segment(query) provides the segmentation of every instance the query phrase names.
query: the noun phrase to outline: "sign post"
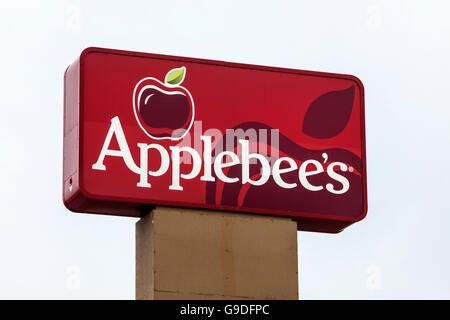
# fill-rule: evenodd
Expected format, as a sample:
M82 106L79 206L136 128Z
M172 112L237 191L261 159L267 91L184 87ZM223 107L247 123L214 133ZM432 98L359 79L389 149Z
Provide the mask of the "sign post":
M297 232L297 224L289 218L262 215L242 214L220 211L214 211L167 207L158 207L136 223L136 299L284 299L298 299Z
M294 290L278 278L279 288L285 288L287 294L273 295L272 284L259 280L262 287L271 289L256 291L241 291L245 272L252 269L262 277L267 272L277 273L284 268L291 270L293 263L275 265L271 259L278 255L285 261L291 261L295 237L290 235L291 246L280 242L280 251L266 251L274 243L282 240L295 223L297 230L336 233L364 218L367 212L367 194L364 121L364 87L355 76L268 67L88 47L65 72L63 196L66 207L76 212L143 217L137 225L137 255L138 297L168 297L177 293L237 297L295 297ZM167 266L180 264L187 248L189 252L198 252L196 260L185 259L183 270L193 270L191 276L184 275L178 291L167 279L176 280L179 274ZM212 286L221 276L224 280L214 290L192 291L189 286L182 290L193 279ZM218 259L210 262L211 270L196 274L191 267L211 257ZM258 270L258 262L264 261L268 269ZM245 241L247 235L254 235L254 241ZM179 254L171 257L170 248ZM159 275L150 281L149 274ZM166 276L164 281L158 278L162 273ZM203 273L204 283L198 279Z

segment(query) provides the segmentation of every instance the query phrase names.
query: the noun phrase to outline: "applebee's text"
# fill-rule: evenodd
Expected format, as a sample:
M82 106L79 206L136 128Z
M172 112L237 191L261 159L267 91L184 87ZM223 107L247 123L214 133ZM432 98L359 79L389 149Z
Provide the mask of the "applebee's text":
M172 174L171 184L168 186L168 190L183 191L182 181L197 178L201 172L200 181L215 181L216 178L225 183L239 183L259 186L265 184L271 176L279 187L289 189L301 186L310 191L319 191L324 189L334 194L344 194L350 187L348 179L337 172L335 168L342 172L346 172L348 168L346 164L341 162L332 162L325 167L318 160L312 159L303 161L299 166L295 160L289 157L281 157L276 159L272 165L264 155L250 152L250 145L247 139L238 139L241 151L239 155L231 151L224 151L217 154L213 160L212 151L212 136L203 135L199 136L203 144L203 150L202 155L193 148L186 146L169 146L170 152L160 144L136 143L140 151L140 159L138 167L132 156L118 116L113 118L97 161L91 167L95 170L106 170L104 162L105 156L121 157L128 168L139 176L138 187L151 188L150 178L165 175L171 166ZM332 183L328 183L324 186L311 184L308 178L325 172L330 178L340 183L341 188L336 188ZM160 160L159 167L155 170L149 170L149 150L158 151ZM224 169L241 164L242 170L241 178L227 176ZM190 171L186 173L181 172L182 157L185 153L191 156L192 162ZM298 170L298 183L284 182L282 174ZM256 178L250 176L250 165L251 161L259 162L261 174ZM119 146L119 150L109 149L111 141L115 135ZM328 158L325 152L323 158Z

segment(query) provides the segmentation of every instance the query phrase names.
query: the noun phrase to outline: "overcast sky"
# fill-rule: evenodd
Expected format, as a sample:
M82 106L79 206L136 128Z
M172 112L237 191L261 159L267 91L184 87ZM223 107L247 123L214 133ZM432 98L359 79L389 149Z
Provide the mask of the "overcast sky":
M450 298L450 232L449 172L450 140L449 75L450 69L450 26L448 1L211 1L16 1L0 1L0 151L0 216L0 298L114 299L134 299L134 226L136 219L70 213L62 203L63 71L86 47L93 46L329 72L354 74L363 81L366 91L366 114L369 211L367 218L336 235L302 232L298 234L300 299L330 298Z

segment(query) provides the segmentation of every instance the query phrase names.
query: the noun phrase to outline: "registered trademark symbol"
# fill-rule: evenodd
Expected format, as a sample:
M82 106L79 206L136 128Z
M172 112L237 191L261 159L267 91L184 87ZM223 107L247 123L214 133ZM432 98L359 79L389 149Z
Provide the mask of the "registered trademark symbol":
M353 172L354 170L354 169L351 165L349 168L349 172Z

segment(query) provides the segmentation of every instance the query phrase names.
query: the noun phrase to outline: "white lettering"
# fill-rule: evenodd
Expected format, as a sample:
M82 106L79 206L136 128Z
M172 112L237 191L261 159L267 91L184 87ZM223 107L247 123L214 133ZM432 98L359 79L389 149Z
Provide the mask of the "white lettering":
M255 153L249 154L249 140L239 140L239 142L242 146L242 184L246 184L247 182L253 185L259 186L265 184L268 180L270 176L270 165L267 159L262 155ZM261 164L261 177L257 180L252 180L249 176L249 167L251 159L259 160Z
M236 177L230 178L223 173L222 169L228 167L235 165L239 163L240 163L239 158L235 153L228 151L226 151L221 153L215 158L214 165L214 170L217 177L221 180L226 183L232 183L236 182L240 179ZM231 162L224 163L223 160L227 155L231 158Z
M211 137L209 136L201 136L201 139L204 143L204 150L203 154L204 162L204 174L200 179L200 180L205 181L215 181L214 177L211 175L212 155L211 156L212 150L212 146Z
M214 144L211 135L200 135L199 141L203 143L203 147L196 142L196 147L199 151L188 146L169 146L170 151L160 144L136 143L140 151L140 162L138 167L131 154L125 135L118 117L111 118L111 123L97 161L92 165L92 169L105 171L106 167L104 163L106 156L118 157L122 159L128 168L133 172L139 175L138 187L151 188L149 177L158 177L167 173L170 165L172 165L172 179L169 190L183 191L182 181L196 178L200 173L203 165L203 174L199 179L203 181L215 181L215 177L226 183L236 183L240 177L230 177L223 170L241 163L242 173L241 171L242 184L250 183L251 185L260 186L264 184L269 180L271 173L276 184L282 188L291 189L299 185L295 182L286 182L281 175L298 170L299 183L308 191L319 191L324 189L323 185L313 185L307 178L324 172L324 167L319 161L312 159L306 160L299 167L295 159L287 157L275 158L272 170L268 159L262 154L250 152L250 141L246 139L239 139L239 136L252 135L251 131L235 130L233 139L237 138L240 145L240 157L238 150L222 152L222 148L217 141L221 141L221 134L219 130L214 131ZM346 164L341 162L334 162L329 164L326 170L328 177L342 185L342 189L335 189L334 183L326 183L325 188L328 192L335 194L344 194L349 190L350 184L348 179L334 170L335 166L340 169L336 171L346 172L348 168ZM149 150L154 150L159 153L160 162L158 166L150 166L154 170L149 170L149 158L154 158ZM250 177L250 164L260 164L260 174L256 177ZM114 135L118 143L119 150L109 148ZM181 173L181 163L184 168L191 166L190 171L186 173ZM262 134L263 141L256 142L267 143L267 132ZM328 155L323 152L324 163L328 160ZM259 151L267 151L267 146ZM215 150L215 158L212 149L214 145ZM211 132L216 129L210 129L206 132ZM270 140L278 140L272 136ZM235 149L230 147L229 151Z
M299 179L303 187L311 191L319 191L323 189L323 186L315 186L311 184L310 183L307 178L309 176L315 175L323 172L324 170L321 164L321 163L316 160L307 160L302 163L299 169ZM316 169L312 171L306 171L307 167L310 164L314 165Z
M197 151L192 148L188 147L182 147L170 146L172 153L172 183L169 187L170 190L175 190L182 191L183 187L180 184L180 178L187 179L192 179L196 177L199 173L201 169L201 160L200 156ZM192 167L191 172L186 174L180 173L180 154L183 152L188 152L192 157L193 162L192 163Z
M160 176L164 174L168 170L169 166L170 160L168 153L165 148L160 145L156 144L147 144L139 143L137 144L140 149L140 180L137 184L138 187L145 187L150 188L151 186L148 180L148 175L155 176ZM159 169L155 171L148 171L148 149L155 149L159 152L161 159L161 163Z
M291 158L286 157L282 157L282 158L277 159L274 163L272 172L274 180L280 187L289 189L291 188L295 188L297 185L297 183L287 183L282 179L280 175L283 173L285 173L293 171L297 169L297 165L295 161ZM284 161L288 162L289 166L289 167L281 169L280 170L280 166L283 161Z
M106 155L110 156L122 157L125 163L129 169L135 173L139 173L140 169L135 163L132 157L122 128L120 122L119 118L117 116L111 119L111 124L101 151L98 159L96 163L92 165L92 169L97 170L106 170L106 167L103 163ZM110 141L115 134L120 150L113 150L109 149Z
M326 185L326 189L330 192L336 194L342 194L348 191L349 187L349 183L348 179L341 175L335 172L334 169L335 166L339 166L341 171L346 172L347 170L347 166L343 163L339 162L335 162L331 164L330 164L327 169L327 174L333 179L341 183L343 187L342 188L341 190L335 190L333 184L329 183Z

